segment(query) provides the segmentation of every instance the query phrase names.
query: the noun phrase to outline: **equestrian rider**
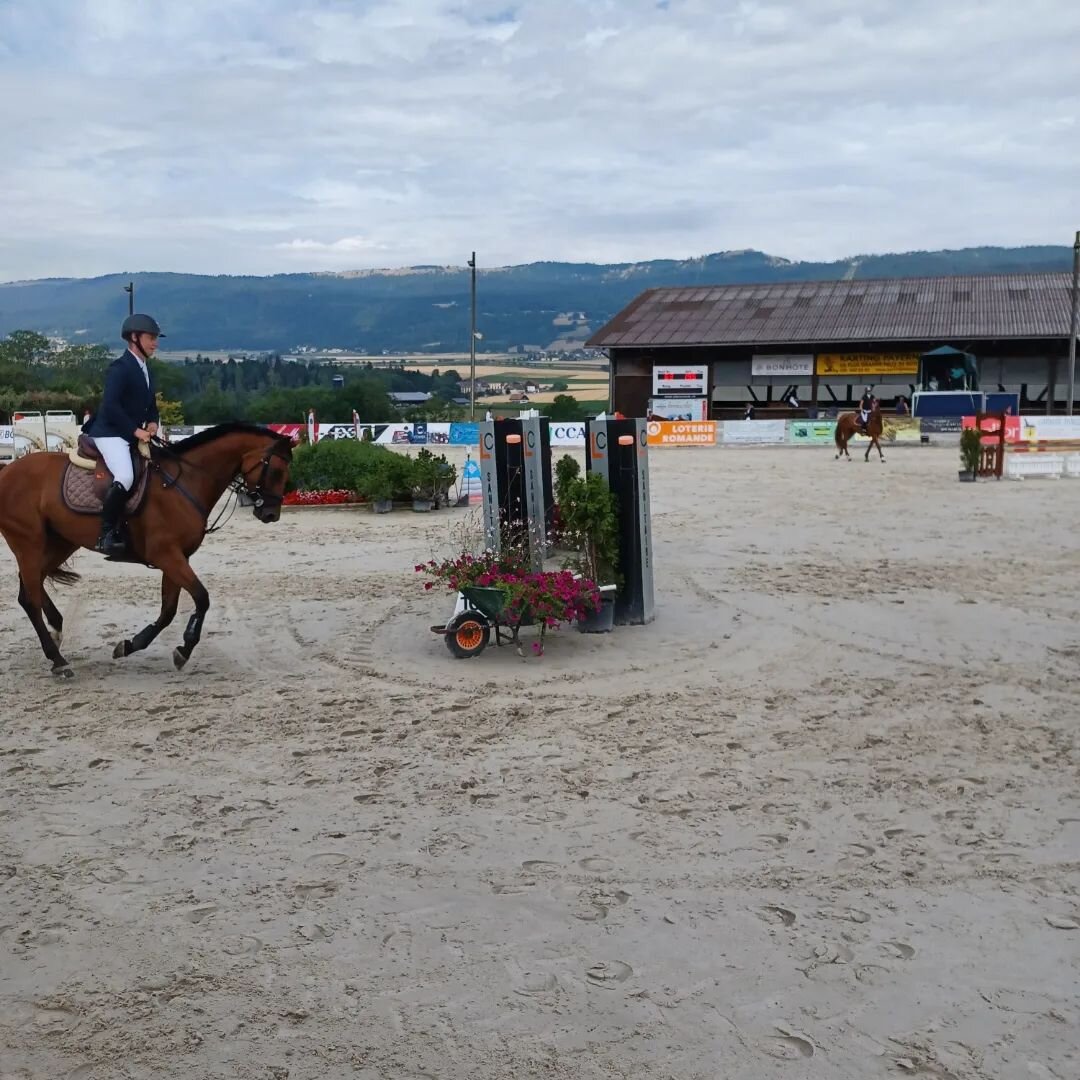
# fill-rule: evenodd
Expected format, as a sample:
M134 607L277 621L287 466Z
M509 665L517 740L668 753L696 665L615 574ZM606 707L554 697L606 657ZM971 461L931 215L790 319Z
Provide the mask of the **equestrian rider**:
M870 414L873 408L874 398L871 387L867 386L861 399L859 406L860 412L859 416L860 422L860 426L865 430L867 426Z
M127 350L107 368L103 394L99 409L83 429L93 439L114 480L103 499L101 532L95 549L110 557L126 555L126 546L120 520L126 500L134 481L132 451L141 442L147 443L157 433L159 420L153 380L147 361L156 352L159 338L164 336L157 322L147 314L132 314L122 323L121 336L127 343Z

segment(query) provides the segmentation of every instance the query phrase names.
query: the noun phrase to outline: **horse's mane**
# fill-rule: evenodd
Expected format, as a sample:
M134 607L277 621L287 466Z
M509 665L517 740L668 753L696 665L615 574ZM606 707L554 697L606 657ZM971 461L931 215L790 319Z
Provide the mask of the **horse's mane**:
M171 449L178 454L213 442L228 435L237 433L257 435L291 444L288 436L281 434L266 426L242 421L232 421L216 425L171 444Z

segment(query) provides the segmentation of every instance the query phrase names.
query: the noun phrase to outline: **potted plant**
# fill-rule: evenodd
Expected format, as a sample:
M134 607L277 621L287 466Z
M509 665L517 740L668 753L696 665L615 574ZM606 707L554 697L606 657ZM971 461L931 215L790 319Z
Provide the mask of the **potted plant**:
M415 459L410 462L409 478L413 511L418 512L429 512L432 508L435 498L438 473L434 455L428 449L421 449Z
M457 476L456 467L447 461L445 455L440 454L435 457L436 474L435 495L435 508L452 505L451 490L456 482Z
M559 503L561 543L574 553L566 563L587 580L595 583L600 591L601 604L598 612L578 622L581 632L607 632L614 626L614 600L620 585L617 501L604 479L597 474L571 475L567 469L561 477L561 496Z
M960 450L961 460L964 468L958 472L959 480L965 482L974 482L977 478L982 452L982 434L977 427L964 429L961 434L960 441Z
M420 512L429 511L442 505L449 505L450 500L449 491L456 478L456 469L449 463L444 455L436 455L426 448L419 450L416 458L410 461L409 481L414 510Z
M372 461L360 479L358 485L362 494L371 502L372 508L375 513L386 513L391 511L393 506L394 479L386 463L382 461Z

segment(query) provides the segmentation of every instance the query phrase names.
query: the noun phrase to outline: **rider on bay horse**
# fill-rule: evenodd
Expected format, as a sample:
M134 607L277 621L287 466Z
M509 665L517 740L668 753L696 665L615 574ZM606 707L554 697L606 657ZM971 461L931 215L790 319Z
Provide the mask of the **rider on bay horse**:
M121 336L128 344L126 351L107 368L101 405L83 429L94 441L114 479L103 500L102 525L96 549L107 555L123 557L126 549L120 518L134 479L132 452L139 442L148 442L157 432L159 419L153 379L147 362L156 350L159 337L165 336L154 318L144 314L132 314L122 323Z
M873 410L875 399L870 386L867 386L861 399L860 398L858 420L860 429L865 435L870 414Z

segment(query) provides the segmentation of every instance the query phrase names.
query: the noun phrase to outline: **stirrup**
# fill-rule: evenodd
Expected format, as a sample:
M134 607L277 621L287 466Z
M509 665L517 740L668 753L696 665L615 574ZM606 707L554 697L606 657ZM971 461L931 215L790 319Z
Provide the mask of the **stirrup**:
M99 536L94 550L108 557L125 556L128 550L124 537L118 534L118 530L110 529Z

